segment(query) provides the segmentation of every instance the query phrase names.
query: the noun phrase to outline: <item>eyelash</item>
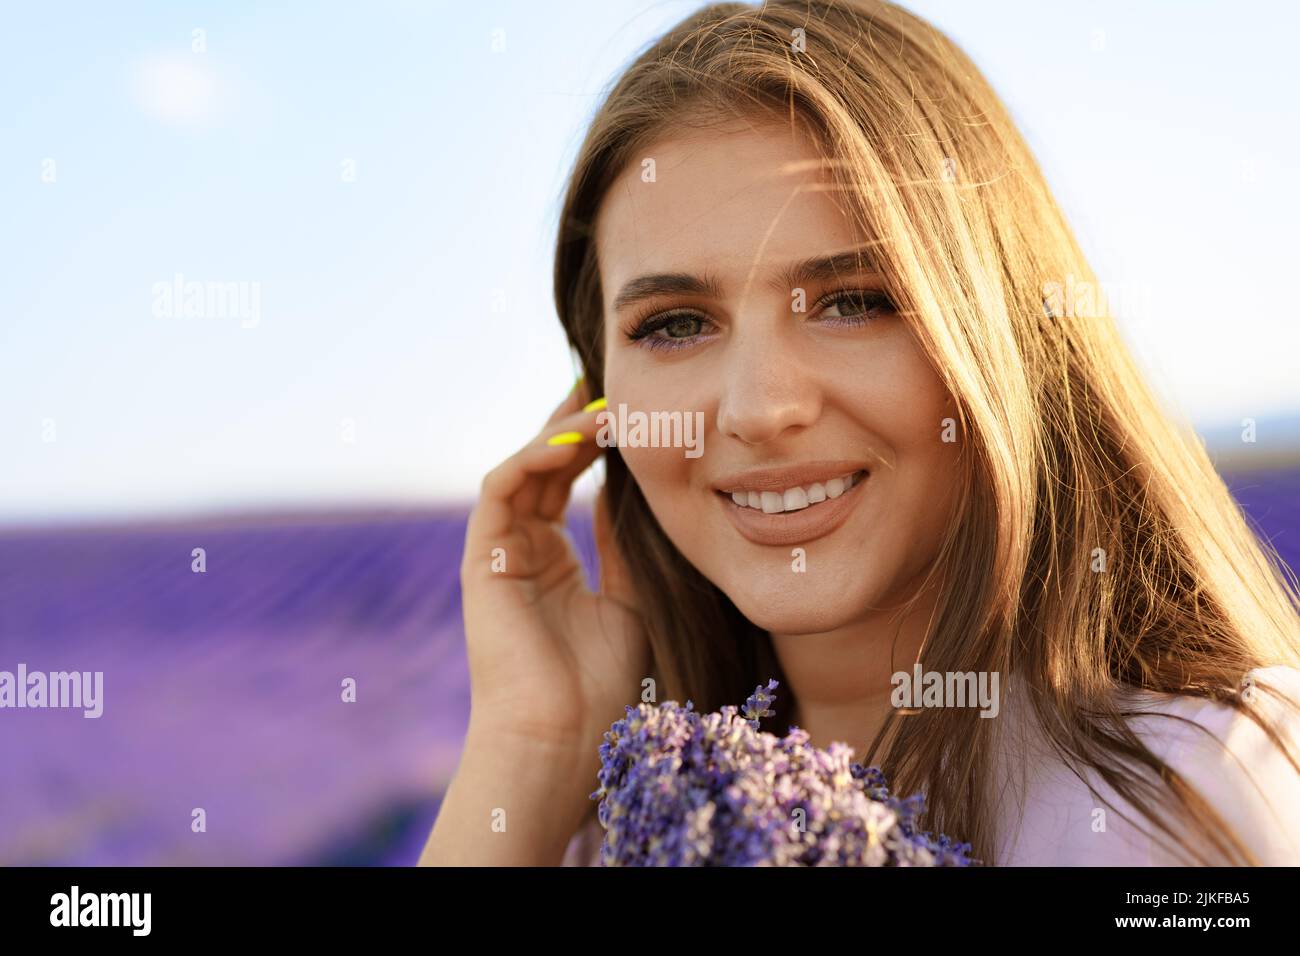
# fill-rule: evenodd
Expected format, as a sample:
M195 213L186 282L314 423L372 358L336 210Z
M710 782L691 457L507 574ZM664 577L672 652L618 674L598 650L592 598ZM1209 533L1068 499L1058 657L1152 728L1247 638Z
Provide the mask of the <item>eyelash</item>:
M625 334L628 340L644 348L673 350L688 347L698 336L676 338L655 335L680 319L696 319L702 323L707 321L705 316L691 310L677 309L664 312L649 312L633 320L631 330ZM878 308L894 313L895 307L891 299L882 292L859 289L841 289L824 296L813 305L815 311L845 299L860 299L864 304L866 313ZM845 327L861 327L873 321L873 317L860 315L841 317L839 324Z

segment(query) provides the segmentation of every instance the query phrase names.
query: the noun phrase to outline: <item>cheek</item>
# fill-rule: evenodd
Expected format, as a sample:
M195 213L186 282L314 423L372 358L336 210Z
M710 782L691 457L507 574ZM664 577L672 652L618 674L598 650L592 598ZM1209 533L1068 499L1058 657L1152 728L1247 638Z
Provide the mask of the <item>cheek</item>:
M687 407L678 393L678 383L662 373L653 374L641 368L636 360L625 360L621 353L607 358L605 370L605 387L608 410L612 417L625 411L630 415L677 410ZM692 473L690 467L702 459L687 459L682 448L664 447L627 446L619 448L622 458L648 501L658 511L661 506L675 504L683 508L687 507L685 496ZM613 437L617 438L617 419L609 416L606 420Z
M701 559L700 548L706 537L702 531L705 516L700 510L711 503L708 497L691 483L705 458L687 458L683 448L626 445L619 448L619 453L653 515L667 536L690 561ZM606 365L606 396L610 412L616 415L625 410L630 414L658 410L672 410L676 397L670 384L665 386L660 375L653 382L649 376L639 373L634 364L624 365L615 360ZM606 422L617 441L617 420L607 417Z
M890 497L893 501L893 516L897 522L908 566L923 563L932 558L947 530L952 506L959 488L961 437L956 425L955 404L949 400L942 383L926 364L909 370L904 394L909 400L893 404L888 424L882 421L894 458Z
M846 378L840 383L845 406L852 409L858 427L880 456L873 480L879 481L880 511L875 518L888 530L885 536L899 556L931 551L946 529L946 519L957 484L961 437L955 422L957 406L911 336L901 324L877 341L869 355L864 356L851 382Z
M930 366L909 332L900 323L861 365L852 387L855 392L853 405L862 410L862 425L884 441L886 455L900 466L929 462L938 465L954 457L956 442L943 443L945 419L954 418L956 406L950 399L942 381Z
M620 454L637 485L650 511L670 541L689 561L708 575L708 534L704 531L709 517L702 510L709 502L702 492L691 487L690 463L683 457L681 449L670 448L620 447Z
M671 502L671 496L678 495L678 505L685 505L683 498L688 490L689 472L681 450L672 448L634 447L624 447L619 449L621 456L647 499L657 505L660 500Z
M956 464L960 449L960 436L957 431L956 406L950 399L941 381L927 366L915 371L912 393L915 397L907 422L910 435L905 447L921 472L925 483L935 495L952 487L956 477Z

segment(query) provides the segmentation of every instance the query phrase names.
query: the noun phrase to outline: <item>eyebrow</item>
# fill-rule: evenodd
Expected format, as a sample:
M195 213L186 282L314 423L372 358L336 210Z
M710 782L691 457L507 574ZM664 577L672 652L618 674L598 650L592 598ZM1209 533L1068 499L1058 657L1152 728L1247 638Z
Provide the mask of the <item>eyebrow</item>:
M877 271L867 253L867 245L859 247L824 256L818 256L793 263L780 271L767 285L774 290L791 290L803 284L833 279L837 277ZM628 281L614 298L612 309L617 312L637 302L658 296L679 295L695 295L721 299L721 286L716 277L708 273L699 276L682 272L670 272L644 275Z

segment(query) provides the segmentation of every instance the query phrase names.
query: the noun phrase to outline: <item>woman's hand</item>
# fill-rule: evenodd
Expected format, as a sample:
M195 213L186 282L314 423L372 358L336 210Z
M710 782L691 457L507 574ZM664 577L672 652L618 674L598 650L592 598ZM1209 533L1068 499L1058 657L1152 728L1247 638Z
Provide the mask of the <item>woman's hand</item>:
M583 410L584 394L580 383L557 408L536 438L485 476L479 500L470 517L460 573L472 698L471 731L479 740L502 736L573 756L578 763L594 759L603 731L639 698L640 684L650 668L650 651L638 617L634 595L612 539L603 488L596 502L595 531L601 566L600 592L591 591L563 521L573 482L602 452L595 440L598 408Z
M457 772L448 787L420 861L424 865L557 865L584 814L591 810L590 794L598 788L599 746L603 732L637 697L651 657L627 576L612 539L603 490L596 503L595 530L601 565L600 592L591 592L563 521L573 482L601 453L595 441L597 408L583 410L584 394L576 386L533 441L488 474L469 520L460 574L472 699L469 729Z

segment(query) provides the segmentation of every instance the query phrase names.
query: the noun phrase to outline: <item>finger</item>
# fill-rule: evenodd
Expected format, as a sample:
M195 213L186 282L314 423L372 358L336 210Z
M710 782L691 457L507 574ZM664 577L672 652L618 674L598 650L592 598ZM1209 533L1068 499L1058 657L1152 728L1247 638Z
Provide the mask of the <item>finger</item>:
M593 465L604 454L604 449L592 442L585 442L579 446L582 450L569 464L564 465L547 475L540 485L540 492L536 507L536 514L541 518L548 521L561 521L568 506L577 479Z
M600 427L597 423L599 409L553 414L551 423L527 445L488 474L482 485L479 505L471 516L472 526L466 533L504 533L517 519L536 515L545 481L540 477L572 465L565 473L568 484L594 461L600 450L594 441ZM581 388L576 388L561 404L560 409L575 404L581 397ZM556 445L551 442L557 438L563 440Z
M535 442L528 445L493 469L483 480L478 501L471 513L467 528L467 551L485 549L487 554L493 546L492 541L509 533L526 513L517 511L517 498L531 485L537 485L545 474L568 463L580 451L576 445L549 445Z
M466 551L495 547L489 540L503 536L521 519L536 515L547 473L562 468L571 462L577 462L570 470L574 476L590 465L599 449L594 448L596 412L580 412L578 404L584 397L584 382L580 380L552 414L547 426L525 447L492 470L482 483L479 501L472 513L467 530ZM578 436L582 441L551 444L551 439L567 434Z
M540 431L538 436L549 436L564 429L557 426L570 416L578 412L586 403L587 382L584 376L579 376L566 396L553 411ZM518 504L525 513L535 510L539 495L531 490L525 490L524 497Z
M515 507L521 513L535 514L545 520L554 521L561 519L575 479L594 462L603 449L595 441L601 427L598 421L602 407L587 408L552 422L537 440L548 441L559 436L582 449L567 463L551 472L545 480L524 487L516 498Z

